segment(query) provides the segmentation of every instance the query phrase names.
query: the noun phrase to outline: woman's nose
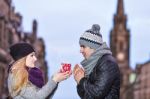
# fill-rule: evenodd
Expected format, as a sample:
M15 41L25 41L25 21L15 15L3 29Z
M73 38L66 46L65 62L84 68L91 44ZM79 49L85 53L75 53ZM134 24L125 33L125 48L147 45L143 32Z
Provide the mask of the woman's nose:
M34 60L37 61L37 57L35 55Z

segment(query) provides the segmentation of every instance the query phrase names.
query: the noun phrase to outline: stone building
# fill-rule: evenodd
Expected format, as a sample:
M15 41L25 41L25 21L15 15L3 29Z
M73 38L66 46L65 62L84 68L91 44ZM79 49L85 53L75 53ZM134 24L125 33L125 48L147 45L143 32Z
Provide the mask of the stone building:
M150 99L150 72L149 74L150 68L150 61L147 62L143 64L139 64L137 65L135 70L132 70L130 67L130 31L131 30L127 29L127 16L124 12L124 7L123 0L118 0L117 9L117 11L115 15L114 16L114 21L113 19L114 25L112 31L111 29L110 38L110 45L113 55L117 60L121 73L121 84L120 95L120 99Z
M148 61L142 64L138 64L136 67L136 74L137 78L135 82L134 89L134 99L150 99L150 61Z
M11 58L8 53L9 53L8 49L10 45L11 45L18 42L26 42L30 43L34 46L37 53L38 61L37 66L41 68L43 70L45 78L45 81L47 81L47 63L45 60L45 46L44 42L42 38L38 38L37 35L37 25L38 25L36 20L33 21L32 30L30 33L27 33L22 30L22 16L18 13L16 13L13 6L12 5L12 0L0 0L0 99L6 99L7 95L8 97L7 82L7 71L8 65L11 61Z
M129 99L127 90L129 89L127 88L130 88L129 76L132 71L130 67L130 49L129 51L130 47L130 33L128 28L127 30L127 23L126 25L127 19L127 17L124 12L123 0L118 0L117 8L117 12L114 16L114 26L112 30L111 29L110 38L110 46L114 57L116 58L119 65L119 66L121 73L121 88L120 93L121 99Z

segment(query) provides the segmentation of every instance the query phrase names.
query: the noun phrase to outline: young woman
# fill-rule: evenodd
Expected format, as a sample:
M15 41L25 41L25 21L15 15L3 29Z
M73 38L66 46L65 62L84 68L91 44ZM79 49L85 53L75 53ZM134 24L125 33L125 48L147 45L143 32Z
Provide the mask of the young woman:
M44 85L44 81L42 73L40 69L36 67L35 68L35 63L37 60L35 53L35 51L31 45L27 43L19 43L12 45L10 48L10 54L14 60L14 62L9 66L8 73L9 71L8 80L8 86L9 92L12 98L15 99L44 99L48 96L52 97L58 85L58 83L66 79L71 75L71 71L63 72L58 72L51 77L48 82Z

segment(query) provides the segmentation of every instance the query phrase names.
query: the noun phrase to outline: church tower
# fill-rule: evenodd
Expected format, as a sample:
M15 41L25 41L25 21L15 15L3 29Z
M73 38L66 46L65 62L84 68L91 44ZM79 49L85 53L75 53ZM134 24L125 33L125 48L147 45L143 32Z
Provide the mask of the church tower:
M130 53L129 48L130 50L130 34L128 29L127 28L126 24L127 20L127 16L124 13L124 11L123 0L118 0L117 8L117 12L114 16L114 26L112 30L111 29L110 38L110 44L111 50L113 54L114 57L116 58L119 65L120 70L121 74L121 84L120 95L120 99L129 99L131 98L127 98L128 90L130 85L129 80L129 76L131 72L130 65L129 67L130 63L130 56L129 58Z

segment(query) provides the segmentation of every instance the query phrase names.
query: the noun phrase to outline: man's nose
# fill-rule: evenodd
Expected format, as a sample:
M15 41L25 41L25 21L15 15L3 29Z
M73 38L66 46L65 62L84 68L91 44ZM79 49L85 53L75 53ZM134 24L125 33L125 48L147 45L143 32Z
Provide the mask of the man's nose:
M83 48L80 48L80 53L84 52L83 51Z

